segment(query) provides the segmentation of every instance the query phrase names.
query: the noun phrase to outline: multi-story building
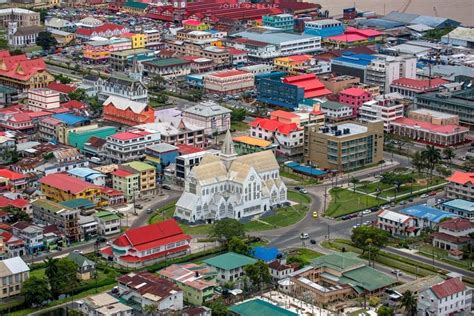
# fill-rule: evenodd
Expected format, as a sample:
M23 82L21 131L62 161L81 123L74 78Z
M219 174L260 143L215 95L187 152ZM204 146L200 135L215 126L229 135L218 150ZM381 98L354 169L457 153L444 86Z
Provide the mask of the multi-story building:
M113 241L110 246L101 249L102 255L118 264L129 267L143 267L160 261L167 260L189 254L190 250L190 246L191 236L184 234L177 222L173 218L165 221L127 230L125 233Z
M428 288L419 292L417 304L417 313L429 316L439 316L458 315L465 316L469 315L471 310L472 290L464 285L460 277L452 277Z
M106 139L105 149L109 159L113 162L121 163L134 160L138 160L144 156L145 148L160 143L161 136L159 132L153 130L139 129L135 129L124 132L117 133L109 136Z
M400 56L396 57L381 55L377 55L377 58L371 61L371 62L367 67L366 77L364 82L370 84L376 84L380 86L382 91L389 92L391 83L395 80L401 78L416 79L416 64L417 60L416 57L410 56Z
M376 226L380 229L388 232L392 235L397 236L412 237L417 236L421 229L417 226L417 222L415 218L389 210L384 210L377 215L377 219Z
M335 94L336 94L343 90L347 88L349 88L360 82L360 78L352 76L346 75L336 76L338 75L322 75L324 76L319 76L319 80L324 84L324 86Z
M461 251L472 242L470 235L474 232L474 223L466 219L460 218L452 218L454 219L449 219L442 222L438 225L438 232L431 233L432 241L432 245L450 252L451 255L456 255L456 252Z
M193 56L207 58L211 59L213 62L213 68L224 68L230 66L232 63L232 57L227 49L221 48L215 46L211 46L185 41L169 41L165 44L170 50L175 52L177 56Z
M126 125L133 126L146 123L150 123L154 122L155 118L154 111L150 106L145 103L133 101L126 98L115 96L110 96L104 101L103 106L103 116L104 120L118 123Z
M0 261L0 277L2 280L0 287L0 299L6 299L18 295L21 293L22 284L29 279L29 273L30 269L26 263L19 256L17 257L11 258Z
M410 111L407 118L402 117L390 122L391 129L394 134L411 138L419 142L431 144L438 146L447 147L465 143L469 132L468 127L463 127L457 124L458 120L458 116L435 111L420 109L421 110Z
M180 30L176 32L176 40L189 42L202 45L220 45L221 40L228 34L225 32L221 32L215 31L211 32L207 31L192 30L184 28L184 29Z
M95 37L101 37L105 38L120 37L121 34L128 32L127 28L121 25L111 23L108 23L97 26L89 27L79 27L76 31L77 38L84 41L90 40Z
M106 236L112 235L120 232L121 225L120 221L120 217L116 214L111 212L105 211L99 211L94 214L94 217L98 224L97 232L101 235Z
M8 27L9 22L14 22L18 23L18 27L23 27L38 26L41 24L40 17L40 12L32 11L21 8L9 8L5 9L0 9L0 25L5 28Z
M157 179L156 178L156 168L151 165L144 162L138 161L131 162L120 165L118 171L122 169L128 170L131 169L135 171L138 175L138 191L142 194L151 194L155 193Z
M87 199L97 203L100 197L100 187L65 174L59 173L53 173L41 178L39 181L41 191L48 199L59 202L81 198Z
M42 26L38 26L18 27L18 22L10 22L8 26L8 42L9 46L13 48L29 46L33 46L36 44L36 40L40 32L44 31L44 28Z
M462 199L454 199L449 201L448 201L441 204L441 208L444 210L457 215L461 217L469 220L473 222L474 222L474 203L468 200Z
M275 15L264 15L262 18L262 22L263 26L281 29L281 30L290 32L293 31L294 27L294 16L291 14L279 14ZM319 34L314 34L317 35Z
M163 59L157 59L150 61L143 62L144 71L150 76L158 75L166 79L181 77L185 76L191 73L191 63L185 59L173 58L167 58Z
M464 125L468 127L472 130L474 129L474 114L472 110L474 107L474 102L473 98L474 94L474 89L472 87L461 91L451 92L430 92L417 95L415 99L415 107L439 111L448 114L458 115L461 125Z
M352 117L353 112L353 108L347 105L336 102L331 101L327 101L321 104L321 111L324 113L326 121L329 123L333 123L343 121L351 120L353 116Z
M176 204L176 210L174 216L190 223L199 222L211 222L225 218L239 219L260 215L275 205L287 202L287 190L279 175L279 167L274 155L271 151L264 151L237 157L230 132L227 131L220 156L206 155L199 164L192 169L185 181L185 190Z
M304 161L309 165L315 165L322 168L345 171L356 169L369 165L374 165L383 160L383 134L384 130L382 121L372 121L366 123L346 122L320 128L315 125L309 125L305 127L304 153Z
M116 73L112 75L106 80L103 80L100 85L98 93L99 102L103 102L111 96L115 96L125 98L136 102L147 103L148 99L148 92L146 87L141 81L136 78L132 77L132 72L128 75L118 74Z
M111 295L107 293L102 293L87 297L82 299L75 302L78 310L86 315L109 316L132 316L134 312L133 308L122 303L118 299Z
M26 187L28 183L27 178L24 174L15 172L11 170L7 169L0 169L0 178L6 187L9 191L16 192L23 191Z
M201 21L196 20L192 19L182 20L182 24L184 28L184 29L188 30L199 31L204 31L209 29L209 25Z
M143 33L134 33L128 32L121 34L122 39L123 38L127 38L131 40L132 45L132 49L141 49L145 48L145 39L146 35Z
M128 50L132 49L132 43L130 39L126 38L114 38L109 40L91 41L85 43L83 49L83 55L86 60L92 63L100 63L107 62L113 52L119 51Z
M179 183L183 183L188 176L191 170L200 163L204 156L211 153L207 151L202 150L197 152L189 153L178 156L175 161L176 165L176 172L175 170L176 181Z
M331 59L331 69L335 74L340 75L348 75L353 76L359 78L361 82L365 83L366 79L367 67L376 57L372 55L364 54L355 54L351 52L345 52L342 56Z
M396 120L404 117L404 110L405 106L397 101L383 95L373 100L364 103L359 109L359 117L361 121L366 122L378 120L382 120L384 123L384 131L389 132L392 128L391 123Z
M339 92L339 103L346 104L353 108L353 117L359 117L359 109L362 105L364 103L372 100L372 96L366 91L358 88L354 88L350 87Z
M150 48L148 49L155 48L156 48L161 45L161 34L159 30L153 29L151 30L144 30L145 37L144 42L145 40L145 48Z
M333 19L324 19L322 20L313 20L304 22L304 33L310 35L314 35L319 36L323 38L339 35L344 33L344 27L343 22Z
M81 167L77 167L67 171L68 174L75 177L87 182L100 186L105 186L106 182L106 175L105 175L100 172L93 169Z
M360 83L356 83L352 84L352 87L357 88L364 90L372 95L373 99L374 98L378 97L381 93L380 92L380 86L373 84L369 84L358 82Z
M262 139L255 137L244 135L242 136L234 137L233 139L236 152L240 155L253 153L258 152L265 150L270 150L274 152L276 147L271 141L262 140Z
M27 253L32 255L41 251L44 247L44 243L43 228L33 224L23 221L19 221L11 226L13 235L19 238L24 241L25 249Z
M310 55L296 55L292 56L281 57L275 58L273 62L276 70L283 71L287 72L294 75L302 72L304 67L314 63L314 58Z
M465 172L455 170L451 176L447 178L448 182L446 189L447 197L454 199L463 199L474 203L474 172Z
M174 264L159 271L158 274L162 277L171 281L177 285L183 292L184 301L190 304L199 306L205 303L213 297L214 293L216 273L213 268L211 268L205 265L198 265L194 263L187 264Z
M81 232L79 226L80 211L77 209L72 209L51 201L44 199L39 199L32 202L33 212L33 220L38 223L44 225L54 225L62 232L69 242L77 242L81 240Z
M393 81L390 85L390 92L398 92L403 96L407 98L414 99L417 94L426 92L435 91L445 84L449 82L441 78L425 79L417 79L403 78L403 77Z
M133 64L134 60L140 60L141 62L153 60L156 57L152 50L147 49L143 48L131 48L133 49L119 51L111 52L109 62L112 69L116 71L122 72L126 72Z
M211 101L206 101L193 106L187 108L183 110L182 115L184 121L198 127L203 128L206 135L211 135L215 133L221 133L227 131L230 127L230 116L231 110L220 105L215 102Z
M228 282L233 282L238 289L242 285L241 281L244 274L244 268L249 265L256 263L257 261L253 258L232 252L228 252L223 254L203 260L203 262L207 265L215 269L217 273L217 282L222 285Z
M200 148L206 147L206 139L204 131L204 128L192 125L181 118L170 119L157 116L158 119L163 121L153 123L149 123L135 126L138 128L149 130L159 134L162 142L176 146L180 144L184 144Z
M254 88L254 75L243 71L233 69L231 70L225 70L206 74L203 78L204 84L204 88L205 92L211 93L224 94L232 94L239 93L244 91L249 90Z

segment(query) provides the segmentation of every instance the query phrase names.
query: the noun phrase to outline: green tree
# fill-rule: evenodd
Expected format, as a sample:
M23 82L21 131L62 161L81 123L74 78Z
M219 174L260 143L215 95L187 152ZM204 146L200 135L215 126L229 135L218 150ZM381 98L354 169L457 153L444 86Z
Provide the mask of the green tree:
M62 294L66 294L70 292L77 286L79 282L76 277L76 273L78 266L72 261L66 258L58 259L52 259L48 258L46 265L45 275L47 276L51 290L51 295L56 299Z
M88 97L86 101L86 102L92 110L98 112L102 111L103 107L103 104L100 102L99 101L97 96L93 96L95 97Z
M452 174L452 170L441 165L437 165L435 169L437 172L439 174L444 177L448 177Z
M240 122L244 120L247 114L247 111L243 108L239 108L237 109L233 109L231 113L231 121L234 122Z
M40 9L35 10L35 11L40 13L40 20L43 24L45 21L46 17L48 13L48 10L44 8Z
M30 217L27 213L23 211L19 208L11 206L9 206L3 209L12 216L14 222L21 221L30 221Z
M248 255L250 251L250 247L245 241L240 238L236 237L232 237L228 243L227 248L230 251L240 254L244 255Z
M473 171L474 169L474 157L470 157L467 161L463 163L463 167L468 171Z
M287 263L289 264L293 264L297 265L298 270L299 269L304 267L304 266L309 263L300 257L294 256L289 256L287 259Z
M379 298L381 297L375 296L370 296L368 301L370 306L373 307L375 307L380 304L381 299Z
M32 276L22 284L21 294L24 296L26 304L31 307L42 306L44 303L52 298L50 293L49 288L48 282L46 278L41 278L37 276Z
M159 310L159 308L157 304L148 304L143 307L143 312L145 315L149 315L153 316L158 314Z
M156 75L152 77L149 83L148 88L153 91L160 91L165 89L166 81L163 77L159 75Z
M354 177L353 176L350 180L350 182L353 186L353 189L354 193L356 189L356 185L361 182L360 181L360 180Z
M408 144L412 143L412 139L408 137L394 134L393 137L393 139L397 142L398 150L400 151Z
M2 158L5 163L9 164L16 163L19 159L19 157L18 153L16 149L12 149L14 150L7 150L3 153L3 157Z
M228 308L225 304L221 298L220 298L218 299L217 299L208 304L208 306L212 311L212 315L215 316L227 316L229 312L228 313Z
M363 255L366 251L370 251L370 253L376 253L377 250L384 247L387 243L389 238L389 233L387 232L372 226L361 226L353 229L352 232L351 239L355 246L363 250Z
M211 227L209 234L209 237L214 237L218 239L222 242L226 242L230 241L232 237L243 238L245 235L244 225L240 222L237 219L226 218L219 221L214 222Z
M444 149L442 153L444 159L448 160L451 164L452 158L453 160L456 156L456 155L453 149L449 147L448 147Z
M263 284L267 284L271 282L271 277L268 266L265 262L264 262L260 260L255 263L254 264L245 266L244 269L246 275L252 283L252 286L256 287L257 289L261 289L263 285Z
M72 82L72 81L69 77L65 76L62 74L57 74L59 75L54 75L55 80L58 81L63 84L68 84Z
M401 301L400 300L401 306L406 310L407 314L412 316L416 314L417 301L415 295L409 290L402 294Z
M417 170L418 174L421 174L423 170L424 170L426 166L425 164L425 160L421 153L421 152L418 151L412 156L411 163L413 167L413 168Z
M8 40L5 38L0 38L0 49L9 49Z
M83 89L76 89L76 90L69 93L68 92L68 97L72 100L82 101L86 100L87 96L86 91Z
M46 32L42 31L44 32L39 32L36 40L36 44L41 47L44 51L48 51L50 48L54 47L58 44L56 39L54 38L50 32Z
M394 314L394 313L393 309L387 306L382 306L378 308L377 313L378 316L393 316Z
M430 172L430 178L432 178L433 172L436 166L440 163L441 159L441 154L440 150L436 148L432 145L428 145L425 150L421 152L421 155L426 163Z

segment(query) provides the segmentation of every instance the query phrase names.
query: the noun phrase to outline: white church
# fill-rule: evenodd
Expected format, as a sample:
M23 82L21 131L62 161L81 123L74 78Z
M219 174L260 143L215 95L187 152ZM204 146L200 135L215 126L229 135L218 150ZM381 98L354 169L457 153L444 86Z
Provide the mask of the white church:
M257 216L269 210L271 206L287 202L287 189L279 174L279 166L272 151L268 150L237 157L230 132L227 131L222 148L221 154L217 156L210 154L204 157L198 166L194 167L186 178L184 192L176 204L175 217L190 223L199 222L204 222L208 223L225 218L239 219Z

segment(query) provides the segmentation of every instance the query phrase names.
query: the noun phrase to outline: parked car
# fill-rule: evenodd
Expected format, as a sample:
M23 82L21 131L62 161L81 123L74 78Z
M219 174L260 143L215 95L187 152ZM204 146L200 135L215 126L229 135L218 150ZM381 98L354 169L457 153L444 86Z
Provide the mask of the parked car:
M303 188L299 186L295 186L294 189L298 191L302 189Z
M300 235L300 239L305 240L303 239L308 239L309 238L309 234L307 233L301 233Z
M136 208L138 209L142 209L144 207L140 204L136 204L135 207Z
M299 192L303 194L308 194L307 190L303 188L300 188Z
M314 245L315 243L316 245L316 240L314 239L312 239L311 238L310 243Z
M404 205L408 203L406 201L402 201L398 203L400 204L398 205Z
M166 190L171 190L171 187L165 184L166 185L162 185L162 188Z
M365 210L361 213L365 215L372 213L370 212L373 212L369 209Z
M101 236L99 236L98 238L97 236L96 243L100 243L107 242L107 239L105 237Z
M423 194L419 197L421 198L424 199L422 198L427 198L428 196L428 194Z
M433 192L429 192L428 195L429 196L434 196L438 193L435 191L431 191Z
M153 213L153 210L150 208L149 207L146 211L147 214L149 214Z

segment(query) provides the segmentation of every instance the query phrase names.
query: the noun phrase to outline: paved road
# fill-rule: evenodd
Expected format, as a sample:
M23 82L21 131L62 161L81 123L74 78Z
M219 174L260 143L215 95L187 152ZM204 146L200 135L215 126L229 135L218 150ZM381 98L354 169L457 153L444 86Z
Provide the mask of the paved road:
M167 190L166 193L167 197L161 200L157 201L151 201L153 202L147 204L143 203L141 203L144 207L138 215L136 219L135 219L130 227L133 228L143 226L147 224L148 219L152 216L151 214L147 214L146 210L149 208L153 210L154 210L158 209L175 200L181 195L181 191L171 190Z

